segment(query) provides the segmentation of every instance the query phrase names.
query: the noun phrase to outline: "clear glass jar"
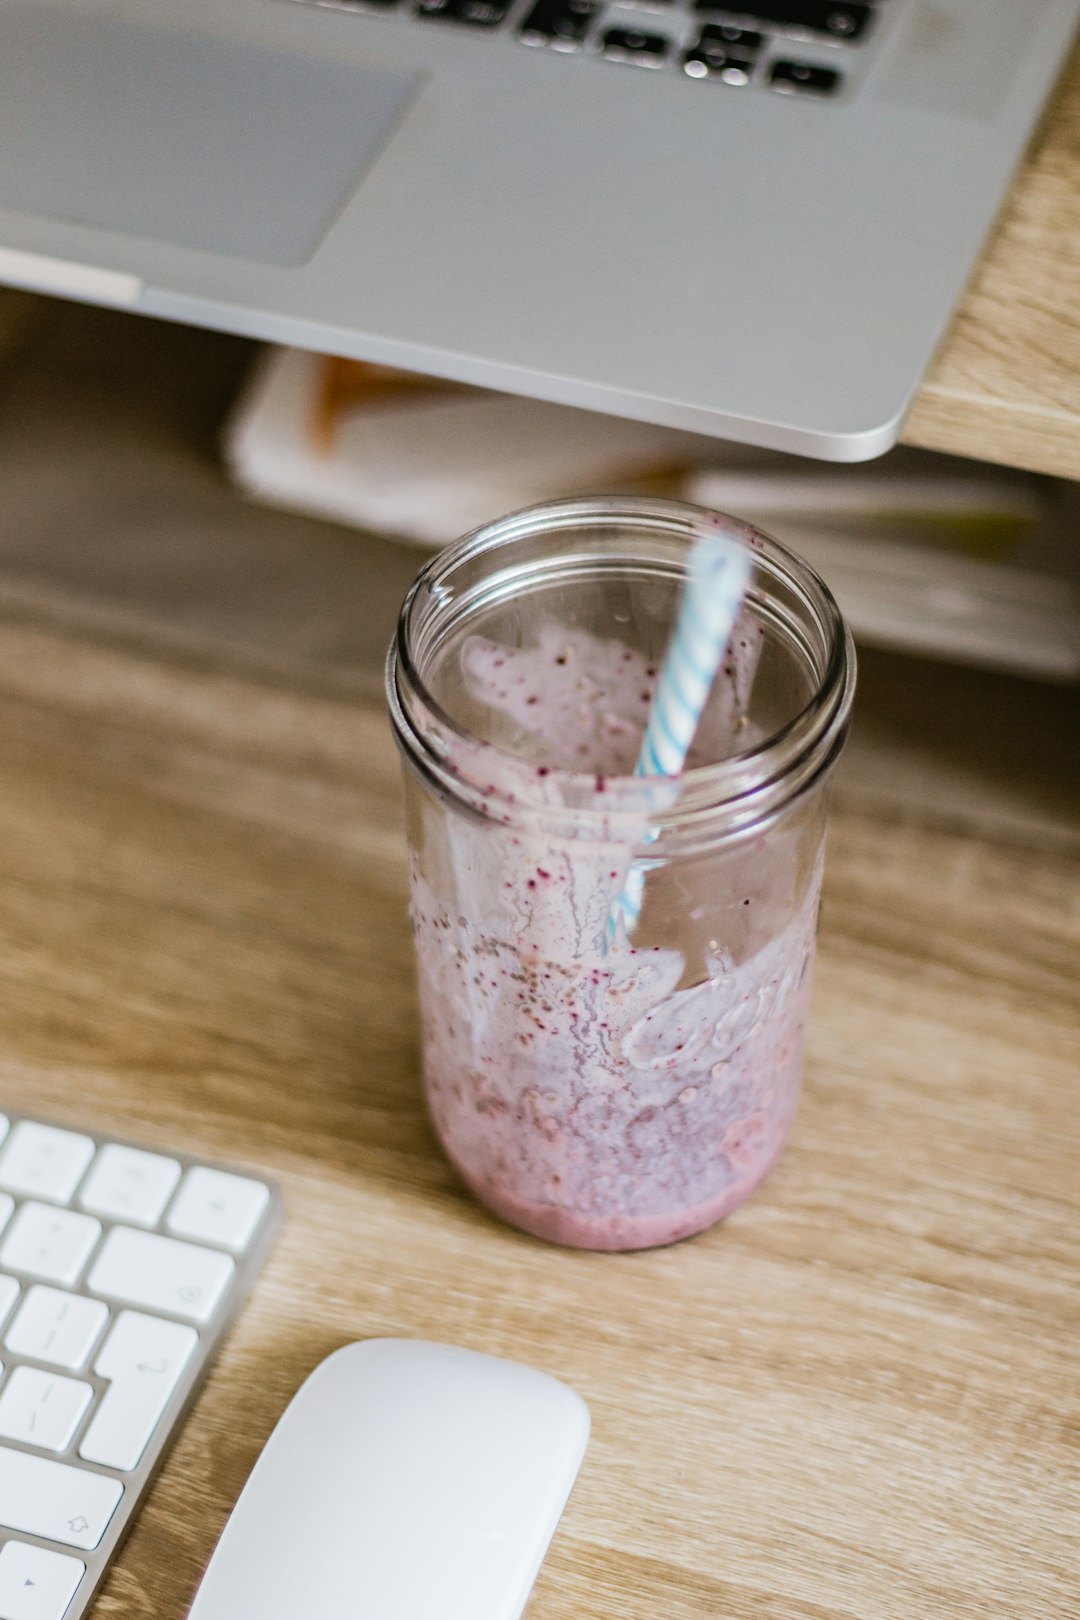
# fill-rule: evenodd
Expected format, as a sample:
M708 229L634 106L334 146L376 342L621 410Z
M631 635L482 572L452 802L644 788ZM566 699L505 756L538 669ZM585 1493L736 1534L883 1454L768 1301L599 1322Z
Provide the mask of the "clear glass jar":
M504 1219L550 1241L603 1250L665 1245L708 1227L744 1202L777 1160L796 1108L822 867L827 783L847 733L855 676L853 645L830 593L813 571L781 544L731 519L724 525L754 550L754 576L682 778L632 776L656 674L670 635L693 543L716 515L662 500L596 499L551 503L496 521L448 548L423 570L406 599L386 669L390 712L403 757L427 1100L442 1147L477 1197ZM643 905L631 938L610 924L619 894L643 877Z

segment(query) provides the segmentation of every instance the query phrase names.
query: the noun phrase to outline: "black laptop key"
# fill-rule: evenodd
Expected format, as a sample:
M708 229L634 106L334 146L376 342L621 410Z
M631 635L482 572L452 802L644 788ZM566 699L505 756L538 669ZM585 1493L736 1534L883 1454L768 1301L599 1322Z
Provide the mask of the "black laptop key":
M475 26L486 27L494 27L503 21L509 8L510 0L456 0L455 11L455 20Z
M699 11L728 11L777 25L798 28L842 40L856 40L864 33L873 13L870 6L845 0L695 0L695 9Z
M751 57L761 46L761 35L754 32L753 28L740 28L734 23L706 23L698 40L698 50L704 50L715 46L733 56Z
M546 45L563 50L572 50L580 46L592 22L601 9L603 0L538 0L519 28L519 38L525 43L532 45Z
M667 55L670 42L665 36L629 29L616 28L608 30L604 35L601 46L602 54L610 59L645 66L658 67L662 65Z
M829 95L838 90L842 76L834 69L801 62L781 60L774 63L770 75L770 84L773 89L786 93L818 95Z
M762 36L756 32L725 24L704 25L695 44L683 57L683 71L692 78L716 78L733 85L742 85L749 82L753 69L756 53L762 43Z
M753 69L753 59L743 54L732 54L715 42L704 44L700 43L683 55L683 71L689 77L701 79L718 79L733 85L745 85L749 82Z
M415 11L416 16L467 24L479 27L495 27L504 19L509 8L510 0L416 0Z

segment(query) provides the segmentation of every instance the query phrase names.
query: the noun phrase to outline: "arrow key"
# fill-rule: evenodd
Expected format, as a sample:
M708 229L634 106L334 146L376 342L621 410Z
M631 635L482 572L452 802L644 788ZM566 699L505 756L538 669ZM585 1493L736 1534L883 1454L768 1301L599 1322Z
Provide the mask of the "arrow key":
M61 1620L85 1573L85 1565L76 1558L13 1540L7 1542L0 1551L0 1615L6 1620Z
M198 1333L191 1327L126 1310L120 1312L94 1363L94 1371L111 1382L79 1446L79 1455L85 1460L120 1470L135 1469L198 1343Z

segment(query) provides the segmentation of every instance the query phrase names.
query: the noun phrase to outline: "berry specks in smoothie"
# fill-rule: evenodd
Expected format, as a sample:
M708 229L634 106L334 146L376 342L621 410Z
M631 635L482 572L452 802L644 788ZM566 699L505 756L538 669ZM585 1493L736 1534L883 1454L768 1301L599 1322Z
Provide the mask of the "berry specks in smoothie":
M534 645L508 648L480 635L469 636L460 653L462 678L470 697L503 714L542 750L543 766L579 771L586 762L597 776L631 773L643 728L643 711L650 701L655 670L640 653L615 640L603 640L583 631L549 623L540 627Z
M468 696L491 721L487 741L518 758L522 809L505 829L455 817L441 846L412 857L412 888L423 1013L426 1085L435 1126L454 1162L485 1201L543 1236L604 1247L672 1241L717 1219L744 1198L778 1153L794 1107L816 884L784 932L759 944L747 919L706 949L700 925L716 908L717 928L750 899L726 888L705 907L705 888L678 893L679 934L660 947L660 929L644 931L641 946L605 935L612 900L621 890L638 841L624 831L621 777L632 773L659 666L630 645L551 622L525 647L470 636L453 656ZM761 642L749 621L741 626L707 710L693 763L710 763L745 745L738 728ZM609 789L593 840L564 838L557 812L590 798ZM453 893L470 895L468 914L444 917L422 868L430 858L432 872L454 873ZM767 885L754 890L758 911L772 901ZM576 773L571 783L541 780L563 769Z
M577 773L587 769L599 777L632 775L659 674L659 663L619 640L602 638L585 630L550 622L539 626L533 644L509 647L477 633L466 638L459 651L461 679L470 698L502 716L509 729L493 726L489 740L513 754L537 760L537 774L554 768ZM746 744L746 704L761 644L757 626L747 626L729 651L701 721L689 763L694 766L722 759Z

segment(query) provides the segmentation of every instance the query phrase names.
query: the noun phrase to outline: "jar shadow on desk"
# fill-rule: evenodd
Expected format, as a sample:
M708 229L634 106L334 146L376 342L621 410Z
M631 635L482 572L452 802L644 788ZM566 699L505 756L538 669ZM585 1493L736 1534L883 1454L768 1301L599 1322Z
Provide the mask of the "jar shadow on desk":
M667 1244L706 1228L741 1205L776 1162L796 1110L822 867L828 781L847 734L854 684L854 648L831 595L815 573L782 545L730 518L724 527L754 553L753 577L681 779L632 775L659 668L672 631L694 542L715 527L715 515L676 502L599 499L555 503L514 515L467 536L425 567L406 600L386 670L391 716L404 763L425 1091L441 1146L477 1197L505 1220L552 1242L612 1251ZM642 913L631 935L610 922L629 883L642 885Z

